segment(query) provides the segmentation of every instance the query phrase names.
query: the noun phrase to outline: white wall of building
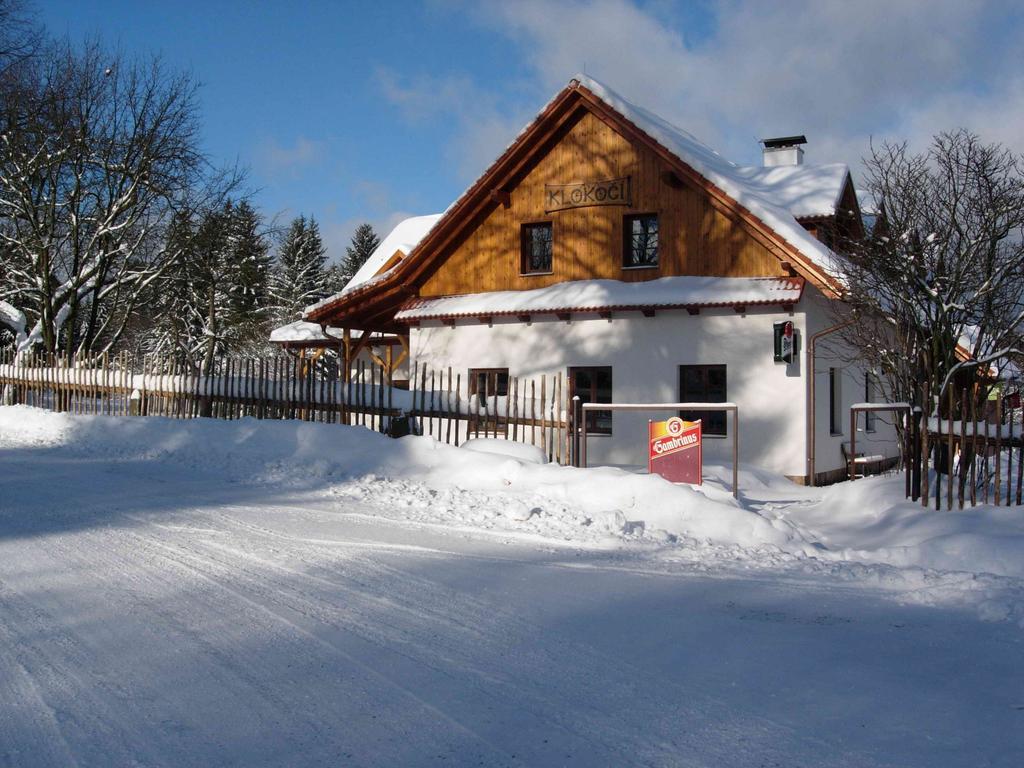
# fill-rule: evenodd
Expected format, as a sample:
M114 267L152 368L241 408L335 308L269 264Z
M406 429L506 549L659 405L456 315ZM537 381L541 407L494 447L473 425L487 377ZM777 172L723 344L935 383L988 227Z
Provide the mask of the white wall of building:
M754 310L740 316L731 309L711 309L691 317L685 310L660 312L650 319L637 312L627 312L608 320L589 315L567 322L554 319L535 320L531 325L496 318L493 327L473 321L450 327L435 323L411 330L412 359L433 368L451 367L464 373L470 368L508 367L511 375L527 378L565 374L570 366L612 366L614 402L674 402L678 400L678 366L688 364L726 364L728 397L740 406L741 460L789 474L804 474L803 357L789 365L773 363L773 321L800 318L783 312ZM613 414L613 436L592 436L587 445L591 463L645 464L647 418L667 418L672 413L619 413ZM731 455L730 440L710 437L704 442L707 460L727 460Z
M843 342L841 332L822 335L816 345L815 364L815 472L819 474L844 467L842 444L850 444L850 406L865 401L865 366L852 362L855 357ZM876 419L874 432L866 432L864 415L859 416L856 443L857 452L867 455L896 456L900 453L893 421L899 417L892 413L879 413ZM836 327L842 320L820 295L808 288L801 303L807 323L807 341L812 334ZM840 393L840 416L839 431L833 435L830 430L830 373L829 368L837 368ZM885 401L881 392L877 392L874 401Z
M740 462L797 477L806 475L807 411L806 340L810 334L832 324L825 311L807 295L791 314L776 308L753 308L740 315L732 309L705 309L693 317L684 310L660 311L650 319L639 312L618 312L610 321L593 315L574 316L571 322L545 316L528 324L496 317L490 326L473 319L460 321L453 328L430 320L411 330L411 361L439 370L450 366L463 375L463 396L467 395L469 368L508 368L510 375L528 379L567 373L571 366L612 366L614 402L677 402L679 397L679 365L724 363L727 367L727 397L740 407ZM846 362L830 359L820 352L817 363L817 473L843 467L841 443L850 439L848 434L830 435L828 413L828 367L842 368L843 432L848 433L849 404L864 400L863 372ZM638 465L646 463L647 419L667 419L671 412L614 412L612 436L590 436L587 455L590 463ZM798 332L798 355L792 364L775 363L773 357L773 323L792 319ZM896 454L894 435L880 420L876 434L858 433L858 449ZM731 439L706 437L705 460L728 462L731 458Z

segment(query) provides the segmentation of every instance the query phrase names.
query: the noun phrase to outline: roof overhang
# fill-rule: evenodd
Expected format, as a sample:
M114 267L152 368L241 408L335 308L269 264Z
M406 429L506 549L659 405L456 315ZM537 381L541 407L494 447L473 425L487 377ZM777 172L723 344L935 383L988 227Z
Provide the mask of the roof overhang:
M802 297L806 280L800 277L778 278L724 278L684 276L663 278L644 282L625 282L610 280L573 281L527 291L509 291L414 299L408 300L396 314L395 319L401 323L414 324L427 320L476 319L487 323L495 317L515 317L521 321L544 315L562 317L589 313L610 318L611 313L638 311L649 316L660 310L685 310L695 315L703 308L732 308L740 312L755 306L794 307Z

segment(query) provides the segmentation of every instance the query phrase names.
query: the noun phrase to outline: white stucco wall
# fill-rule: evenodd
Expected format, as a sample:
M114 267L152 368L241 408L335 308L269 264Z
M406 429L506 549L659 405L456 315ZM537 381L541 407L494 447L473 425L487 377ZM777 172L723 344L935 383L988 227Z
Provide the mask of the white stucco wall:
M686 364L726 364L728 397L740 406L741 460L789 474L804 474L804 399L803 356L790 365L773 363L773 321L789 319L802 323L801 314L754 309L742 316L729 309L713 309L692 317L685 311L664 311L649 319L638 312L623 313L610 321L591 316L575 318L569 323L555 319L535 320L531 325L496 318L493 327L470 320L451 327L433 323L411 330L412 360L432 368L451 366L464 372L473 367L508 367L511 375L529 378L566 372L570 366L613 366L613 401L618 402L674 402L678 400L678 366ZM671 412L619 413L613 415L613 436L591 436L587 447L591 463L645 464L647 418L667 418ZM705 442L705 457L727 460L731 455L730 440L710 437Z
M819 474L844 467L842 444L850 442L850 405L865 401L865 367L852 361L856 357L844 343L841 332L822 335L816 345L815 364L815 472ZM899 448L893 423L898 415L891 413L878 413L874 433L865 431L864 415L859 416L856 446L857 452L869 455L898 456ZM836 326L843 319L815 292L809 288L801 302L807 325L807 340L813 334ZM836 434L830 434L829 408L830 404L829 393L830 381L829 370L832 366L840 371L840 431ZM873 400L881 402L886 399L879 390Z
M674 402L678 400L678 366L690 364L725 364L727 368L727 397L740 406L740 462L797 477L806 475L807 391L805 344L809 334L833 323L809 291L792 314L773 308L753 308L741 315L730 309L705 309L693 317L685 311L660 311L651 319L638 312L622 312L609 321L595 316L577 316L569 323L552 318L535 319L531 324L496 317L491 327L476 320L462 320L454 327L428 321L411 331L411 361L437 369L452 367L463 374L463 396L466 395L468 368L508 367L510 375L526 378L563 374L572 366L609 366L613 367L613 402ZM828 368L833 365L843 368L843 432L848 433L849 404L864 400L863 373L858 367L831 358L820 349L817 364L817 473L843 466L840 444L850 439L848 434L830 436L828 414ZM670 412L618 412L613 415L613 435L589 437L587 454L591 463L645 464L647 419L669 417ZM789 366L773 361L773 323L782 320L794 320L798 335L798 355ZM858 433L858 442L871 452L895 455L895 440L880 417L876 434ZM731 440L709 436L704 443L706 460L731 460Z

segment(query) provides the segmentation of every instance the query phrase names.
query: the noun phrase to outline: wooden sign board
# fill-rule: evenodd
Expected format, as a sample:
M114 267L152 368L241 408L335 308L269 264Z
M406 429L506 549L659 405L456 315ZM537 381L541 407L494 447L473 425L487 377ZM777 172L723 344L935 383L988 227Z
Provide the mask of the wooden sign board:
M545 184L545 211L549 213L562 210L594 206L631 206L631 177L556 185Z
M650 474L659 474L671 482L697 484L702 484L702 428L701 421L687 422L675 416L665 421L649 421L649 457L648 466Z

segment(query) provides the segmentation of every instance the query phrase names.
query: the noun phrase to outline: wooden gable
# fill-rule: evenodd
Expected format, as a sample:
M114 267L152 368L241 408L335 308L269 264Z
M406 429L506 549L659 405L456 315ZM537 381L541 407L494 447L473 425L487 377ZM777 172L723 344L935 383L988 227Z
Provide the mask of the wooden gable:
M527 290L566 281L597 278L636 281L683 275L718 276L783 276L788 274L778 257L751 235L748 226L715 207L704 189L685 182L648 146L628 139L591 111L583 110L564 128L561 136L508 193L445 257L420 288L419 296L428 297L505 290ZM629 178L632 206L596 205L546 213L545 185ZM623 216L638 213L657 213L659 218L659 264L657 268L623 268ZM523 223L551 222L553 235L552 273L541 275L521 275L520 228Z
M393 317L404 302L414 298L543 286L562 281L592 278L649 280L668 275L737 276L779 276L798 274L830 296L839 295L834 279L764 222L575 80L559 93L482 176L451 207L413 251L382 278L321 303L306 315L306 320L338 326L391 331L401 328ZM542 194L545 183L591 182L615 177L615 173L631 177L632 206L581 208L545 214ZM657 269L622 270L622 216L630 212L660 214L661 252ZM540 220L552 220L555 243L552 275L520 275L520 224Z

